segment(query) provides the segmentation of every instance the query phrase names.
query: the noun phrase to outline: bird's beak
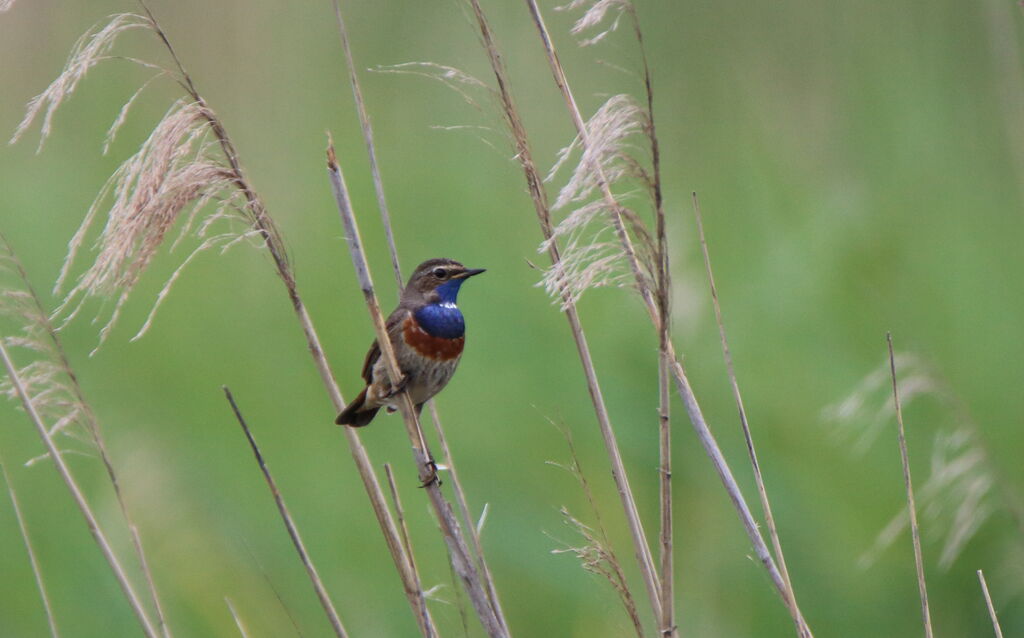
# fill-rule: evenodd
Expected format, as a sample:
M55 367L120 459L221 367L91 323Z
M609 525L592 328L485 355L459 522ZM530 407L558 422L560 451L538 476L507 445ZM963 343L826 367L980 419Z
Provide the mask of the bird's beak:
M455 274L455 278L461 279L465 279L482 273L486 271L486 269L467 269L456 275Z

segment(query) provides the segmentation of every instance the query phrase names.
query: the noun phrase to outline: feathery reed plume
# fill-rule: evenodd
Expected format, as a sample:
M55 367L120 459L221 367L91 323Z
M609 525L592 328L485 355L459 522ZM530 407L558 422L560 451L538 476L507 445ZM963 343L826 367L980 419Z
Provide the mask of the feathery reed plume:
M39 563L35 553L24 517L22 513L14 487L7 472L5 463L0 458L0 473L6 486L11 503L26 550L45 614L50 632L51 638L59 638L59 633L56 622Z
M44 92L35 97L28 103L25 115L10 140L11 145L21 138L42 111L43 119L40 131L40 139L37 151L41 151L46 140L52 131L53 116L59 107L74 91L90 69L100 62L110 59L109 53L115 44L120 34L132 30L149 28L149 24L144 17L131 13L120 13L112 16L105 21L98 23L84 33L74 45L63 70Z
M15 0L0 0L0 12L4 12L10 9L13 5Z
M142 544L141 537L127 507L113 463L107 450L98 419L86 400L58 336L24 269L4 236L0 233L0 317L14 324L4 327L4 333L19 332L19 336L8 336L3 339L7 346L18 348L35 359L19 371L37 410L45 420L51 422L50 435L64 434L80 444L64 451L88 454L96 452L102 462L130 536L139 565L145 577L158 622L165 638L172 638ZM17 396L12 383L6 379L0 382L0 390L15 400Z
M563 290L575 304L587 289L605 286L625 286L633 281L629 263L620 243L614 238L604 239L608 231L616 231L615 220L623 220L642 248L644 284L651 286L658 270L654 263L657 250L639 215L617 203L612 208L604 197L593 199L604 183L619 183L631 177L647 184L648 173L628 152L634 148L636 136L644 136L650 125L646 111L629 95L616 95L605 102L588 122L589 143L583 148L580 159L566 185L561 188L551 210L559 211L573 204L580 205L556 225L552 236L541 243L538 252L546 252L552 242L565 242L560 261L545 272L542 282L549 294L560 300ZM546 178L549 183L555 178L559 170L582 146L581 136L577 136L571 143L560 151L558 159Z
M788 591L790 612L801 636L810 638L810 631L800 614L786 564L760 466L735 372L724 326L724 322L704 231L702 214L697 194L693 193L694 213L714 310L720 337L721 346L733 395L754 473L754 477L777 564Z
M115 553L97 521L81 490L66 464L63 455L55 443L49 429L36 409L34 402L20 376L18 370L9 355L3 340L0 340L0 355L11 383L27 414L32 422L57 470L71 494L76 504L86 521L89 530L111 568L130 606L134 612L147 638L156 638L160 635L156 629Z
M929 523L930 537L941 542L939 568L948 569L977 532L1001 506L1020 518L1010 495L1002 505L995 501L999 482L989 455L978 434L978 426L973 423L953 392L931 367L919 357L908 353L896 353L894 359L899 382L901 405L905 407L918 399L933 399L943 406L943 414L953 414L954 422L938 424L933 439L928 477L916 494L921 514ZM890 362L886 361L863 378L849 395L824 409L823 416L835 426L837 435L844 441L853 441L853 451L862 455L876 441L885 423L895 417L891 391L887 388ZM858 559L862 567L868 567L896 541L909 524L909 513L903 507L880 531L871 547Z
M228 387L224 385L223 389L227 400L250 446L261 472L265 479L290 537L310 579L318 599L326 614L334 632L340 638L345 638L347 633L313 562L306 549L296 525L273 478L258 446Z
M331 371L311 319L297 288L294 275L284 243L262 200L250 184L241 166L238 153L223 124L199 92L180 60L168 37L146 5L139 0L146 16L133 15L117 19L114 27L100 30L102 43L131 25L141 24L156 35L173 61L171 70L143 62L174 79L186 94L160 126L166 134L151 136L150 140L170 140L172 147L153 144L154 154L141 153L107 185L122 184L129 190L114 193L115 200L133 201L147 207L135 212L162 212L161 219L141 222L144 233L119 233L113 227L109 237L141 239L141 250L135 252L132 241L116 244L131 249L113 262L124 268L110 279L98 279L112 284L123 295L130 289L118 288L119 283L134 283L154 251L166 237L168 216L178 216L190 204L196 212L217 198L219 205L199 226L200 235L215 220L240 214L250 230L215 235L206 239L196 250L200 251L218 243L225 248L249 236L261 238L286 289L319 375L336 411L343 410L345 403ZM410 565L371 461L355 429L344 428L344 435L415 616L421 617L421 596L412 576ZM80 79L85 70L103 57L93 52L98 45L77 47L68 68L73 70L67 78ZM72 238L69 261L84 238L84 230ZM53 93L63 98L75 83L67 80L55 84L64 88ZM165 170L147 174L153 179L141 179L143 175L137 172L143 165ZM39 112L41 101L30 104L29 121ZM230 185L230 193L218 191L226 175ZM95 205L82 224L86 227L97 213ZM214 147L219 147L223 157L218 159L212 155ZM157 303L166 296L168 288L166 284ZM190 218L183 224L186 230L192 226ZM180 268L167 283L172 284ZM139 179L131 179L134 169ZM187 163L188 156L197 161Z
M400 299L403 287L402 275L389 211L386 202L381 175L377 160L372 128L360 85L349 41L348 34L338 0L334 0L335 14L353 96L359 116L378 204L378 209L387 240L393 272L397 285L397 292ZM464 525L469 531L473 552L484 581L491 604L496 610L500 619L504 617L494 580L484 553L480 536L482 529L483 515L481 515L481 525L474 525L465 493L460 480L454 459L451 454L437 408L434 400L429 400L431 415L454 491ZM461 74L462 81L487 88L484 84L465 74ZM411 554L410 545L406 538L406 550ZM394 495L397 505L397 491Z
M996 638L1004 638L989 591L983 571L979 569L977 574L986 604L987 609L991 620Z
M107 221L98 242L98 253L94 262L67 294L56 314L66 313L65 323L74 317L89 297L116 298L114 310L100 333L101 343L106 339L131 291L169 233L181 217L185 217L178 240L190 232L198 212L214 199L220 203L198 226L195 233L202 242L171 276L159 294L147 319L134 338L140 338L151 326L156 312L183 268L200 252L219 245L225 250L245 239L260 237L257 230L240 231L236 229L210 235L211 226L223 218L242 228L248 226L242 210L244 202L236 186L236 173L211 151L216 148L210 140L209 112L199 104L178 99L139 150L118 169L87 215L70 245L69 254L58 280L58 289L67 278L77 252L108 192L112 193L113 201L106 215Z
M450 505L441 492L435 464L428 447L414 407L406 391L402 390L397 395L399 407L403 417L421 483L427 493L449 551L451 565L460 578L480 621L488 635L494 637L509 635L506 623L499 609L493 605L469 550L457 519ZM386 329L384 319L374 288L345 181L332 143L329 139L327 154L328 174L345 231L345 236L356 274L366 302L389 377L396 383L403 377Z
M624 609L632 624L638 638L642 638L643 630L636 604L628 585L620 562L611 544L604 526L600 510L594 497L588 480L582 470L576 448L569 429L558 427L565 440L570 456L570 462L566 464L548 461L548 464L565 470L574 478L583 492L595 521L593 528L587 525L574 516L564 507L560 508L564 523L571 527L586 542L581 546L565 543L563 549L552 550L553 554L570 553L576 556L584 570L602 577L609 582L619 597Z
M566 290L561 290L562 309L569 323L587 383L588 390L612 469L612 474L630 532L635 557L643 578L655 618L662 618L659 592L661 587L639 515L595 369L588 344L574 303ZM501 107L517 159L522 169L544 240L550 239L554 233L550 207L543 179L533 158L523 121L512 97L508 75L494 39L490 24L478 0L469 0L479 31L481 42L494 75ZM561 252L557 242L547 244L547 251L552 265L556 266L561 260Z
M898 428L898 440L906 492L907 510L909 515L916 570L917 581L921 603L921 610L926 638L932 638L933 634L932 629L921 547L919 528L918 524L908 455L897 380L895 358L891 333L886 334L889 357L894 406Z

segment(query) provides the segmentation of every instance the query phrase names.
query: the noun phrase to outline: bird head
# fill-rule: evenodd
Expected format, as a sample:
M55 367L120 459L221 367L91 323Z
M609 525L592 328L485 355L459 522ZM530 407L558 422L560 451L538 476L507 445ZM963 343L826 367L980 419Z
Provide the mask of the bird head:
M459 289L466 279L484 272L484 269L468 269L460 263L454 260L441 258L428 260L419 265L413 273L409 280L403 295L403 301L415 303L448 303L455 304Z

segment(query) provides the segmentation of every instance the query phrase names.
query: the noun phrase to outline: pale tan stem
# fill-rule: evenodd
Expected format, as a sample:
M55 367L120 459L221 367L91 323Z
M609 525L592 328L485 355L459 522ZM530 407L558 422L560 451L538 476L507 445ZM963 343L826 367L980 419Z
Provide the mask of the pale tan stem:
M116 579L148 638L156 638L160 634L155 628L108 540L99 525L87 501L65 462L61 453L37 411L22 382L16 368L10 358L6 348L0 339L0 352L9 377L30 419L34 425L48 453L84 518L89 530L112 570Z
M575 305L568 293L562 293L562 305L574 339L587 383L587 387L610 462L612 475L630 531L635 556L644 580L655 619L661 619L660 585L619 450L589 349ZM561 258L557 243L549 241L553 235L549 206L541 177L532 158L524 126L512 98L507 75L487 20L478 0L470 0L480 30L480 34L496 80L503 109L515 148L515 156L522 166L529 191L552 264L560 264Z
M711 460L739 515L761 563L765 566L778 592L787 606L794 604L756 523L719 447L706 423L683 367L670 341L665 347L673 359L672 372L676 380L676 385L697 435ZM635 279L637 287L655 329L661 332L662 322L657 303L622 219L622 208L613 193L601 167L597 165L598 181L604 200L612 213L611 219L614 229L622 244L623 251ZM526 0L541 37L556 84L562 93L585 153L589 146L589 138L585 123L575 101L546 26L535 0Z
M278 274L285 286L294 311L302 329L309 350L322 382L329 395L336 412L343 410L345 403L326 358L311 319L298 292L284 247L262 202L246 180L235 149L222 124L208 107L183 66L169 40L144 2L143 6L155 31L169 52L182 78L182 85L188 94L199 104L235 175L235 183L245 198L253 226L263 237ZM425 613L418 603L422 600L422 593L417 591L412 575L410 558L405 554L398 532L372 464L357 432L351 428L343 428L343 433L384 538L403 585L405 593L415 616L420 617Z
M1003 634L996 613L989 591L983 571L979 569L977 573L990 618L992 623L996 638L1003 638Z
M693 193L693 203L698 233L720 338L721 347L734 399L739 413L739 417L754 475L755 481L777 564L788 594L787 606L796 626L798 634L802 638L813 638L810 630L803 618L797 604L770 504L743 402L734 368L725 330L721 307L715 282L705 235L701 211L697 194Z
M47 590L43 579L42 572L29 535L27 525L23 516L15 490L11 482L4 463L0 458L0 472L6 485L13 509L26 550L43 606L52 638L59 638L59 633Z
M923 562L919 529L913 490L911 472L907 447L905 437L905 432L901 405L899 397L893 343L891 332L886 335L890 366L894 405L898 428L898 442L905 485L907 503L915 561L916 575L920 598L922 619L926 638L932 638L933 634Z
M313 562L307 551L298 529L274 480L256 442L229 389L225 386L223 390L235 416L246 437L254 456L274 499L287 531L312 583L315 592L326 614L334 632L340 638L347 638L347 633Z
M412 560L411 568L418 588L422 593L422 587L419 572L416 564L410 536L405 520L404 511L390 464L385 463L384 468L395 513L404 546L407 554ZM437 636L438 632L429 613L425 613L420 619L422 632L427 636ZM425 598L422 603L423 609L427 609Z
M508 636L508 632L489 599L451 506L444 498L437 480L436 467L427 445L413 404L406 391L402 391L397 396L399 409L403 417L420 480L427 493L449 550L452 566L460 578L480 621L488 635L494 637ZM382 359L394 386L403 378L386 327L384 317L377 299L343 175L336 159L333 144L328 147L328 173L346 234L346 239L355 269L374 327Z

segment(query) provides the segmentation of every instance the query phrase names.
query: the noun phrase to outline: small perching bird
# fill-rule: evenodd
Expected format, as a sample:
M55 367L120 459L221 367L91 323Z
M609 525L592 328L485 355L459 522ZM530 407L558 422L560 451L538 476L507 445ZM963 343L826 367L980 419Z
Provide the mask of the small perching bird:
M431 259L420 264L409 279L398 306L387 319L386 326L400 368L404 376L399 388L391 385L379 345L375 340L366 356L362 372L367 387L337 416L336 424L361 427L369 424L382 406L393 412L395 395L405 389L419 414L423 404L443 389L452 377L462 354L465 338L465 325L463 316L456 304L459 289L466 279L481 273L485 269L468 269L460 263L450 259Z

